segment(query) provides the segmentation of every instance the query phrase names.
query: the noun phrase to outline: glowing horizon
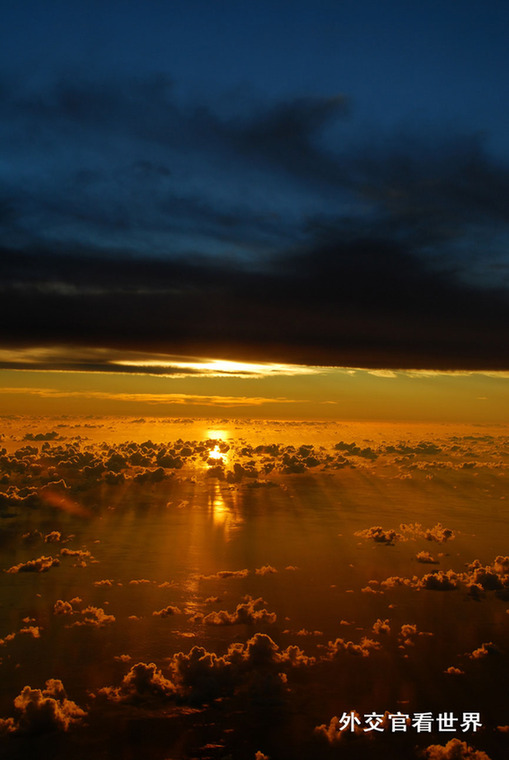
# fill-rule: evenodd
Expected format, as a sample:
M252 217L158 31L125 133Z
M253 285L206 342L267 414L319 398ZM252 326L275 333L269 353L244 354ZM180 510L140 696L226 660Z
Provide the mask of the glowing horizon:
M0 414L33 414L168 416L234 416L274 419L317 419L449 421L454 422L465 421L491 424L509 422L509 378L507 372L378 370L356 368L292 367L291 371L281 365L245 363L222 360L200 362L184 361L190 374L170 374L146 372L111 372L99 370L0 369ZM205 373L193 369L205 365ZM238 367L249 368L244 374Z

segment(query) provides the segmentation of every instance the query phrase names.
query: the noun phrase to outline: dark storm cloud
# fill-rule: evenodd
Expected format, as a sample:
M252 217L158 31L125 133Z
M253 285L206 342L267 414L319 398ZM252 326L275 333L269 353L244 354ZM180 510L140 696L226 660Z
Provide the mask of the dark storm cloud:
M0 339L2 346L66 346L138 350L314 364L377 367L508 369L507 335L509 320L506 280L509 221L509 169L487 153L479 136L430 134L376 135L369 140L354 135L344 96L293 97L279 102L258 102L247 92L214 109L210 104L184 102L167 76L97 82L64 80L36 87L4 81L1 94L4 105L3 133L7 152L1 175ZM60 368L104 369L104 361L86 355L78 360L49 363ZM24 367L15 357L1 366Z
M324 150L316 147L314 139L320 131L334 120L346 114L347 100L341 96L327 98L313 97L296 99L278 104L274 108L255 116L250 124L243 123L232 143L240 149L241 155L252 156L256 161L265 160L271 168L282 170L290 176L318 185L328 186L336 190L343 185L350 185L348 173L344 171L334 158Z
M243 116L220 116L206 105L179 103L167 75L141 79L122 79L101 82L64 80L38 90L5 87L3 97L6 122L12 126L6 136L11 157L7 165L0 215L14 240L28 241L46 237L41 228L53 230L52 241L74 242L68 228L73 227L76 242L96 237L109 248L128 234L138 251L148 243L161 253L162 234L202 236L225 244L234 243L249 247L266 239L275 242L293 235L285 222L266 203L261 209L249 204L249 196L259 194L269 176L320 187L336 185L341 172L312 140L324 125L344 112L344 98L307 97L261 107ZM33 164L18 171L27 150ZM43 175L49 159L43 153L49 151L52 181ZM248 202L239 202L239 184L246 184L243 194ZM262 188L254 186L265 176Z
M337 184L339 174L332 170L326 152L314 144L314 138L333 121L346 115L349 104L344 96L297 96L270 103L256 102L251 93L231 98L230 113L221 114L206 103L186 102L176 94L172 78L165 74L151 76L106 78L101 81L63 77L36 90L22 81L4 84L1 93L7 119L17 123L21 129L10 136L13 147L23 145L25 139L37 136L42 143L44 137L56 144L62 136L80 141L82 146L98 137L104 141L101 147L107 147L107 136L122 137L130 141L139 140L195 156L199 151L206 155L237 154L242 160L259 162L264 156L270 166L283 167L286 172L316 182L322 176ZM142 179L159 179L171 176L171 168L163 161L154 161L146 158L131 162L132 169ZM100 178L97 170L83 169L74 176L77 182L86 185ZM79 130L79 134L72 134L72 129Z
M270 272L253 272L221 262L177 262L101 259L95 257L4 253L2 265L1 339L4 346L64 344L98 345L129 349L164 351L321 364L368 366L507 369L509 362L505 337L509 323L509 306L503 292L492 290L478 291L454 281L452 277L426 271L422 262L384 246L359 242L348 250L313 251L284 258Z

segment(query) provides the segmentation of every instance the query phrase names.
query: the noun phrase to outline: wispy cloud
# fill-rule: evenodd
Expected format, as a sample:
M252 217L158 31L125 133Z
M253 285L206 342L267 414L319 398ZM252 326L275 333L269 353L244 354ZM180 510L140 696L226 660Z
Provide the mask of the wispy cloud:
M182 356L173 356L165 354L94 347L77 347L70 345L57 346L31 347L0 349L0 368L9 369L41 370L75 372L85 371L115 373L144 374L168 377L185 377L189 376L255 378L278 376L308 375L326 372L326 368L267 362L245 362L214 358L206 358Z
M303 403L304 400L280 397L275 398L188 394L178 393L119 393L96 391L69 391L52 388L30 387L5 387L0 389L0 394L28 395L37 396L43 398L73 398L96 399L114 401L134 401L148 404L191 405L218 407L231 407L260 406L266 404L294 404Z

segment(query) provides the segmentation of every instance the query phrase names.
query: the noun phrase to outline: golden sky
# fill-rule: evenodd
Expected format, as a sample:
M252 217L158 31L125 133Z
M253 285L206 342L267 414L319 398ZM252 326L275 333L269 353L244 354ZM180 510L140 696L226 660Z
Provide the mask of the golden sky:
M302 367L293 365L251 364L213 360L187 361L177 368L173 360L169 374L151 374L151 367L140 359L137 367L131 363L125 372L120 362L112 371L52 371L36 369L0 370L0 414L77 415L225 416L268 419L409 420L437 422L468 422L490 424L509 422L509 377L508 373L470 372L458 373ZM159 361L158 373L165 370Z

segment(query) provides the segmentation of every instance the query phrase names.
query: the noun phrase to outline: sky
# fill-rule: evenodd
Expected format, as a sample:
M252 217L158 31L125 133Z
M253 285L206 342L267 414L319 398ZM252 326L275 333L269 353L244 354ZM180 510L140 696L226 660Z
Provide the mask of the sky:
M508 232L509 154L507 87L509 9L504 1L449 3L425 2L227 2L53 2L4 3L0 60L0 369L7 371L47 370L181 375L182 365L222 360L284 366L362 368L370 370L485 371L509 370ZM202 373L203 366L186 367L187 374Z

